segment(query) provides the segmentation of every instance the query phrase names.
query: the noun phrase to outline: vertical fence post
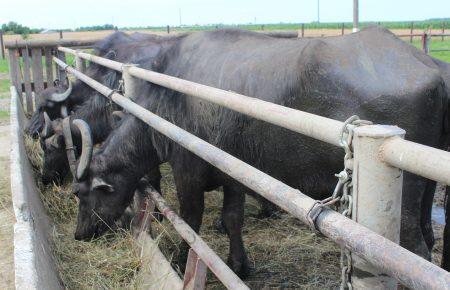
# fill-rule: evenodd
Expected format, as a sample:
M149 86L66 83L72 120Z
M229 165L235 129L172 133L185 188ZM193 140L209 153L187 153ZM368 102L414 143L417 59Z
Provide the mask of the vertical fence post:
M414 22L411 22L410 29L410 43L412 43L413 39Z
M341 35L344 35L345 34L345 30L344 32L345 28L345 24L343 22L341 25Z
M15 86L18 93L20 97L20 99L23 105L22 94L22 88L21 73L19 63L19 53L18 49L8 49L9 60L10 76L11 84Z
M65 70L61 67L57 65L56 64L57 68L59 81L63 84L66 78L66 74ZM64 52L58 51L57 52L57 56L61 61L66 62L66 57Z
M422 36L422 48L424 53L427 54L429 53L430 38L428 34L425 32Z
M61 30L59 30L59 38L62 39L63 39L63 31Z
M203 261L199 258L193 249L190 249L189 251L184 278L183 286L183 290L201 290L205 289L206 281L207 267Z
M442 21L442 38L441 40L443 43L444 39L445 27L445 23L446 22Z
M5 50L4 45L3 32L4 31L0 30L0 51L2 59L5 59Z
M167 34L170 34L170 27L171 26L167 25Z
M28 113L34 112L33 111L32 91L31 82L31 76L30 72L31 68L31 64L29 52L28 47L26 47L21 49L21 51L23 62L23 79L25 92L26 100L26 109Z
M124 84L124 96L130 99L134 99L137 95L137 84L139 81L138 79L134 77L129 74L129 69L132 67L137 66L134 64L124 64L123 66L122 77Z
M368 126L357 127L354 131L353 146L354 150L353 181L353 208L352 216L353 220L377 233L398 244L400 240L401 204L403 175L402 170L390 166L380 160L379 155L383 142L390 138L404 138L405 131L395 126L372 125ZM371 264L355 255L351 255L353 268L351 281L354 289L397 289L397 280L381 273Z
M79 71L83 73L85 72L86 68L86 64L84 60L78 55L79 50L75 51L77 52L75 56L75 68Z
M302 23L301 26L301 36L303 39L304 35L304 23Z

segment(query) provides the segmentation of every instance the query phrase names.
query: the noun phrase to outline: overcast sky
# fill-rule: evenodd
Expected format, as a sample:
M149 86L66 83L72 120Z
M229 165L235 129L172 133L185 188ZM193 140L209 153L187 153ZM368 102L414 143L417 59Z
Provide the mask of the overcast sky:
M140 26L179 25L180 11L182 24L190 25L195 24L211 24L222 23L226 24L253 23L256 18L256 23L302 22L306 23L317 20L317 0L170 0L110 0L106 1L90 0L63 1L47 0L20 0L12 1L0 0L0 25L9 21L15 21L34 28L70 28L110 23L120 27ZM360 21L422 20L432 18L450 17L450 0L360 0ZM353 0L320 0L320 22L339 22L352 20L352 6Z

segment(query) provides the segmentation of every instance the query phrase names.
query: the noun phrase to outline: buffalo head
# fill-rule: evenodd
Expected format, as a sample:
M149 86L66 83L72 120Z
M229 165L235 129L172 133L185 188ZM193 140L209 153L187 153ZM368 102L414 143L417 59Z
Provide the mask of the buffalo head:
M41 92L38 98L40 100L38 106L38 107L31 118L27 127L27 131L33 138L37 138L39 134L43 128L44 122L44 111L52 119L68 116L66 101L72 92L72 84L69 80L67 89L61 86L51 87L53 88L48 88Z

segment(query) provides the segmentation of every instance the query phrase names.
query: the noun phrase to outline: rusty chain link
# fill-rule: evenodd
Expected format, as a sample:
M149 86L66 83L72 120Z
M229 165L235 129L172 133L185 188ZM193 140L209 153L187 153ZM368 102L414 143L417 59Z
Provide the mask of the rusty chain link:
M373 123L362 119L355 115L345 121L341 131L341 135L340 146L345 150L344 161L344 169L339 173L334 175L339 179L331 196L322 200L316 201L310 209L307 215L310 228L317 233L318 231L314 222L321 212L324 206L335 206L338 211L345 216L351 219L352 218L353 196L353 183L352 179L353 167L353 145L352 145L354 129L359 126L370 125ZM352 289L351 279L352 263L351 253L346 247L341 247L341 255L340 259L341 273L341 282L340 289Z
M370 125L373 123L365 120L360 120L358 116L354 115L345 121L341 131L341 147L345 150L344 163L344 168L340 173L335 175L339 180L332 196L333 200L339 201L339 205L337 207L339 212L350 219L352 218L353 198L353 182L352 178L353 168L353 143L352 145L354 129L359 126ZM340 289L353 289L351 282L352 260L350 249L349 250L342 245L341 250L340 264L341 268L341 284Z

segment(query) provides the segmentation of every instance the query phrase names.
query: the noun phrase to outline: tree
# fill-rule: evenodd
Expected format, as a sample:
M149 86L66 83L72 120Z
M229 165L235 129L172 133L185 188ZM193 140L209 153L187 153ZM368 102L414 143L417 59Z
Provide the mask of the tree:
M2 25L1 28L4 33L13 34L27 34L38 33L42 30L40 29L32 29L28 27L22 25L12 21Z

